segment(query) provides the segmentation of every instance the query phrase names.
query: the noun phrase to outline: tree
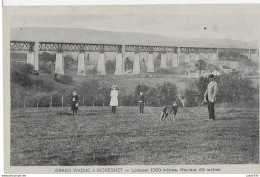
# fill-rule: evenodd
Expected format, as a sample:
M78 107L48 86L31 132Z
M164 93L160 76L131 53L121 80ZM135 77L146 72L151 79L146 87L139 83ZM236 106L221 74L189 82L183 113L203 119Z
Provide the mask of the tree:
M160 69L161 61L161 54L160 54L155 58L154 65L154 66L156 70Z
M96 101L98 97L99 87L99 82L96 80L92 80L88 82L83 82L78 86L79 90L79 94L83 97L85 98L85 102L87 105L91 105L93 106L95 105L95 101Z
M173 83L167 82L165 82L161 85L157 84L156 86L157 90L157 96L159 104L162 105L172 104L172 100L173 101L177 99L178 90L177 86Z
M87 57L87 61L90 61L90 56L88 52Z
M99 99L102 100L102 106L104 106L104 105L109 103L110 99L110 91L111 91L110 87L107 87L103 86L99 91Z
M148 85L142 84L139 83L136 87L135 90L135 94L134 92L135 96L138 96L139 95L141 91L145 93L148 93L150 89L150 87Z
M205 92L208 84L209 83L209 79L204 77L200 77L198 81L189 86L190 88L194 88L196 89L196 93L199 98L198 97L199 101L203 101Z
M200 100L197 98L202 96L198 96L201 94L199 93L204 91L202 90L198 90L197 86L196 88L197 83L195 82L191 83L189 83L184 92L184 98L186 98L186 106L190 107L199 105L199 104L201 100Z
M27 74L22 73L18 71L15 71L15 70L11 72L11 82L13 82L23 86L28 87L32 86L32 82L29 75Z
M137 105L136 100L133 93L129 94L127 94L122 96L121 99L122 105L125 106L136 106Z
M41 52L43 53L39 54L39 61L45 63L45 64L50 61L55 62L56 58L55 54L50 54L46 52Z
M24 64L22 65L17 65L11 69L11 81L18 84L26 87L31 86L32 86L32 82L30 77L30 73L31 74L33 70L33 66L30 64Z
M114 74L115 72L115 61L108 60L106 63L106 74Z
M145 59L143 58L140 63L140 67L141 73L143 73L147 72L147 68L145 63Z
M132 70L133 68L133 61L132 61L127 57L125 60L125 71Z
M24 64L21 68L21 72L25 74L32 74L32 73L34 69L33 70L33 65L29 64Z
M74 82L74 80L72 79L73 78L67 75L62 75L60 78L59 82L67 85L72 85Z
M95 77L97 73L97 67L95 66L89 71L92 73L93 77Z
M65 69L69 69L70 67L70 65L74 65L76 62L70 55L66 55L64 58L64 67Z
M206 68L206 64L205 61L200 59L201 60L198 60L195 64L195 66L198 70L199 68L199 75L201 75L201 70L202 70Z
M237 72L233 72L228 74L224 74L215 77L215 81L217 82L218 86L217 102L220 103L227 102L231 102L235 103L241 101L249 101L254 99L254 96L258 94L258 90L257 89L253 87L253 81L248 78L244 77L243 77ZM185 90L185 98L187 98L187 102L188 106L193 106L197 105L203 100L205 91L209 82L210 81L206 78L202 77L197 81L195 81L188 85ZM193 101L196 100L198 101Z

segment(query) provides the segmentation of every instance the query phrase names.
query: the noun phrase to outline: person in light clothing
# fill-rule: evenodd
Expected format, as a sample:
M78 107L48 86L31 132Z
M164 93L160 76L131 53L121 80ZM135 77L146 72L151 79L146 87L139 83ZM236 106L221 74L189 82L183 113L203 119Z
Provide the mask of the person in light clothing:
M116 106L118 106L118 94L117 85L113 85L112 88L110 95L111 99L110 101L110 105L112 108L112 113L115 114L116 112Z
M214 80L214 76L212 73L210 76L209 74L210 83L208 85L204 95L204 101L208 103L208 107L209 117L210 120L214 120L215 118L215 113L214 104L216 101L216 97L218 92L218 88L217 84Z

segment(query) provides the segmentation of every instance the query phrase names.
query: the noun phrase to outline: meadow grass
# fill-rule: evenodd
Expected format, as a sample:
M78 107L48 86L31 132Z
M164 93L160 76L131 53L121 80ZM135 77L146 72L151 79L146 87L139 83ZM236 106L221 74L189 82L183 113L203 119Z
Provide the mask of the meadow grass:
M40 108L12 109L11 120L11 166L55 166L60 165L64 166L95 165L170 165L227 164L255 164L259 163L259 117L258 108L216 108L216 120L212 121L208 120L208 115L206 107L184 108L180 108L177 115L176 120L159 122L160 108L156 107L145 107L145 114L138 114L138 107L118 107L115 115L110 115L110 107L80 107L79 114L77 117L71 114L70 108Z

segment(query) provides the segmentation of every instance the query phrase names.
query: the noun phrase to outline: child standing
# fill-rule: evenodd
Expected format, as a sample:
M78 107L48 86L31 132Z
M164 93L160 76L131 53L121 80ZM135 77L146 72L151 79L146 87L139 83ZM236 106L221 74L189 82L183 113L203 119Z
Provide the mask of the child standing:
M72 112L73 110L73 115L76 114L77 114L78 108L78 103L79 97L78 99L77 92L75 91L73 91L73 95L71 99L72 102L71 107Z
M118 94L117 85L113 85L112 88L110 95L111 99L110 101L110 105L112 108L112 113L115 114L116 112L116 108L118 105Z
M138 96L138 101L140 113L141 114L145 113L144 112L145 98L142 91L141 90L139 97Z

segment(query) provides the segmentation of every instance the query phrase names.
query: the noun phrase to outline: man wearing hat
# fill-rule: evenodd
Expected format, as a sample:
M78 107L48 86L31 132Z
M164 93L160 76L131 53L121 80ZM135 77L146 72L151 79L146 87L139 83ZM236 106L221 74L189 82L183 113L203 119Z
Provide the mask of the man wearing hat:
M215 118L215 114L214 103L215 103L218 90L218 88L217 84L214 80L214 76L215 75L211 74L209 76L210 81L205 92L204 97L204 101L208 103L208 107L209 117L210 120L214 120Z

